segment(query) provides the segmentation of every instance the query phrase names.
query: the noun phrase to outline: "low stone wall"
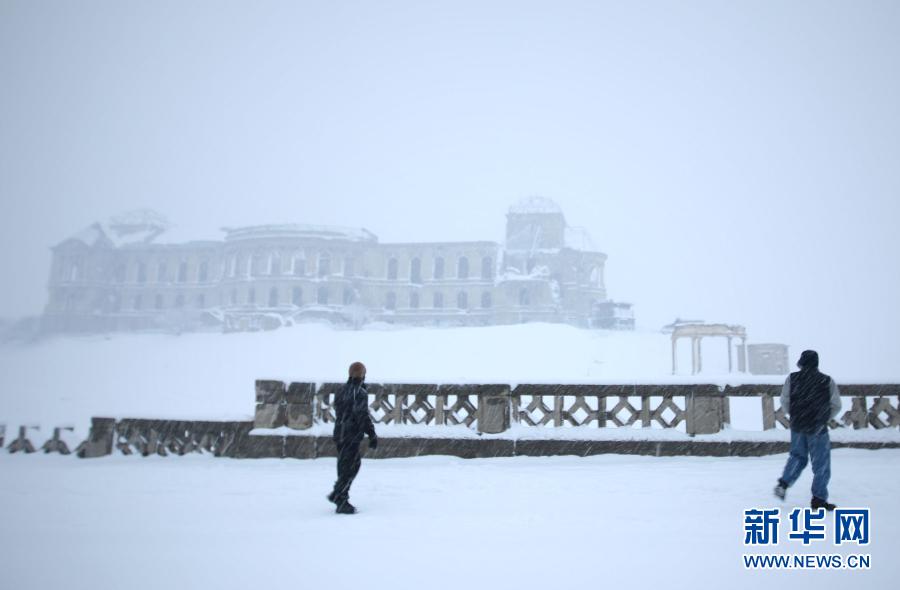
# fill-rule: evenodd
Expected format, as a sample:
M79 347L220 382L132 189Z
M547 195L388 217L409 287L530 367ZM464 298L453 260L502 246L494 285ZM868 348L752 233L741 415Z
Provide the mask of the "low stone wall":
M126 419L117 421L95 417L89 439L78 448L78 457L100 457L117 451L124 454L157 455L183 455L189 453L208 453L215 456L237 458L283 458L310 459L336 456L336 447L331 437L296 434L277 435L271 434L253 435L251 422L197 422ZM696 439L684 441L625 440L579 440L475 438L434 438L414 437L392 438L380 437L377 450L370 450L365 440L362 447L367 458L399 458L429 455L446 455L464 458L490 458L494 457L619 454L661 456L757 456L789 452L787 442L707 441ZM834 442L831 446L866 449L900 448L900 441L894 442Z
M540 456L563 454L583 456L607 453L659 455L751 456L787 452L787 443L703 440L703 435L719 433L730 421L729 399L741 397L759 398L764 430L789 428L789 422L779 404L780 385L748 385L719 387L707 384L655 385L453 384L368 384L369 408L376 424L428 426L429 437L383 438L378 450L366 456L384 458L439 454L463 457ZM343 383L316 384L257 380L255 420L230 422L93 418L89 437L74 449L79 458L100 457L114 453L172 455L206 453L222 457L245 458L269 457L296 458L332 457L336 453L331 439L312 427L334 423L334 398ZM900 429L900 384L841 386L842 395L851 398L850 408L830 423L831 428L876 429ZM616 427L630 427L638 423L644 428L674 429L683 423L690 440L612 440L607 436L570 440L552 433L559 427L573 427L583 433L591 429L602 429L608 434ZM471 433L502 435L513 427L544 431L536 437L480 438L433 436L446 426L463 426ZM9 452L37 452L29 437L35 426L20 426L17 435L6 447ZM39 450L69 454L69 450L58 427ZM833 442L833 447L896 448L900 443L892 442ZM253 428L287 430L279 434L251 435ZM0 424L0 446L13 436Z

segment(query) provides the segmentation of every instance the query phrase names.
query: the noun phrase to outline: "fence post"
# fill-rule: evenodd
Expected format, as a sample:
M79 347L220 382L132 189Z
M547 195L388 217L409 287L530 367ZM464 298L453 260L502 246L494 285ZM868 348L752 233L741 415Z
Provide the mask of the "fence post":
M277 428L286 424L285 398L285 385L282 381L264 380L256 380L256 405L254 423L254 428Z
M686 431L688 435L703 434L712 434L720 431L724 422L724 412L723 397L715 385L699 386L686 395L686 412L687 416Z
M314 410L313 403L315 392L315 384L311 383L290 383L284 397L285 403L286 425L292 429L303 430L311 428L313 424Z
M775 420L774 399L772 395L763 393L761 397L763 420L763 430L771 430L775 428Z
M508 385L485 385L478 387L477 430L482 433L502 433L510 428L510 389Z
M116 422L114 418L100 418L92 417L89 437L78 446L76 453L79 458L95 458L112 454L114 435L116 427Z

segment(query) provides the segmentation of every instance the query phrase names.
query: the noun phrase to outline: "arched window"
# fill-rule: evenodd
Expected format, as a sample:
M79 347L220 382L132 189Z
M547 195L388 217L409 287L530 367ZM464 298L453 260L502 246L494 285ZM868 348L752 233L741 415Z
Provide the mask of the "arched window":
M526 306L530 305L530 295L528 289L522 288L524 289L520 289L519 296L519 306Z
M350 288L345 288L343 292L343 305L349 305L353 304L355 298L354 291Z
M146 274L146 264L143 262L139 262L137 268L137 282L142 284L146 282L147 275Z
M457 277L460 279L467 279L469 275L469 265L467 257L460 257L458 260L458 264Z
M255 305L256 301L256 293L255 288L249 288L248 290L247 299L247 303L250 305Z
M385 309L392 310L396 309L396 294L393 292L387 292L385 300Z
M434 294L433 299L433 307L436 309L443 309L443 294L439 292Z
M293 260L293 274L296 276L304 276L306 273L306 263L305 258L301 257L295 257Z
M203 294L199 294L196 299L196 307L200 309L206 308L205 307L205 295Z
M302 306L302 289L299 287L294 287L292 290L292 304L296 306Z
M493 279L494 268L493 261L491 257L483 257L482 262L482 270L481 275L483 280L489 280Z
M279 303L279 295L277 287L272 287L269 292L268 303L269 307L277 307Z
M238 293L237 289L232 289L230 293L230 304L233 305L237 305Z
M139 294L134 297L133 305L133 309L136 310L141 310L142 306L142 296L143 295Z
M164 305L164 299L162 294L156 294L154 304L155 309L159 310L163 309Z
M175 300L174 307L178 309L180 309L184 307L184 295L180 293L176 296Z
M229 262L229 277L235 277L237 273L237 255L231 255Z
M270 263L269 274L277 276L281 275L282 271L281 264L281 256L277 253L272 253L270 256Z
M487 309L492 307L492 296L490 292L483 292L481 299L481 307Z
M251 261L251 276L259 276L263 274L265 261L264 262L264 257L260 254L253 254Z
M410 268L410 282L417 284L422 284L421 271L421 261L418 257L411 259Z
M602 286L602 273L599 267L593 267L591 271L590 277L590 281L591 285L599 287Z
M443 279L444 275L444 257L436 257L434 261L433 278L436 279Z
M411 292L409 298L409 307L413 309L419 309L419 292Z
M206 282L208 279L208 263L205 259L199 264L198 277L198 282Z
M167 267L166 262L159 262L157 270L157 282L162 283L168 281L167 272Z
M466 292L459 292L457 296L457 307L460 309L468 309L468 298Z
M398 274L398 262L396 258L390 258L388 262L387 273L387 280L397 280Z
M114 270L114 281L119 283L124 282L125 278L126 271L126 267L122 264L117 264Z
M177 280L180 283L184 283L187 279L188 265L186 261L182 261L179 265Z
M349 257L344 259L344 277L354 277L354 259Z
M317 303L321 305L328 305L328 288L325 286L320 286L317 292Z
M331 274L330 265L330 257L328 253L323 253L319 255L318 266L318 277L325 277Z

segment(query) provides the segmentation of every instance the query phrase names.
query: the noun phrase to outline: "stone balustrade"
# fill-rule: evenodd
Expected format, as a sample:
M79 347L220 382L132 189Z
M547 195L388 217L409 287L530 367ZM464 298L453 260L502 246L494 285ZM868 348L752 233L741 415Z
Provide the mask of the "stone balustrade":
M745 385L720 387L706 384L653 385L455 384L372 384L368 385L370 412L376 424L429 425L429 437L383 438L375 457L412 456L422 454L450 454L464 457L599 453L747 455L787 451L786 442L724 441L694 436L716 434L730 423L730 399L753 397L760 399L763 430L789 428L789 421L779 405L781 385ZM89 436L74 451L81 458L105 456L117 450L124 454L157 455L204 453L233 458L335 456L334 443L319 431L309 434L313 426L334 423L334 398L343 383L287 383L271 380L257 380L255 420L228 422L93 418ZM841 385L841 395L851 400L850 407L829 424L832 428L847 427L879 430L900 428L900 384ZM619 440L583 438L577 441L563 435L575 429L582 434L589 429L626 429L632 434L637 423L643 428L674 429L683 424L688 440L637 440L632 436ZM37 447L30 441L41 429L35 425L22 425L6 449L11 453L34 453ZM72 427L56 427L40 449L47 453L69 454L70 450L60 435ZM449 430L446 438L438 433L445 426L461 426L478 435L497 435L483 438L461 438ZM900 446L897 440L838 443L833 445L875 448ZM507 434L513 428L544 429L544 436L533 438ZM7 427L0 423L0 448L5 442Z
M513 386L501 384L446 385L424 384L368 384L370 411L376 424L466 425L482 433L500 434L514 425L541 427L631 427L638 421L642 427L676 428L683 422L688 435L717 433L730 421L730 399L734 397L758 397L761 401L763 430L769 430L781 426L788 428L789 422L778 403L782 385L744 385L719 387L715 385L575 385L525 384ZM333 399L343 383L326 383L316 388L315 384L261 380L256 383L257 410L254 426L258 428L286 427L303 431L318 423L326 424L334 421ZM833 428L845 426L880 429L900 426L900 385L847 385L841 387L841 396L852 398L851 407L829 425Z

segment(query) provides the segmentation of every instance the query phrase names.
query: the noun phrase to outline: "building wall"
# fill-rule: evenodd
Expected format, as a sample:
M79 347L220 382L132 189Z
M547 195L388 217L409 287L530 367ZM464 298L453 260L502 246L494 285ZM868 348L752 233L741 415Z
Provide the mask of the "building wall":
M213 325L249 330L277 317L288 322L317 317L356 325L372 320L417 325L484 325L539 321L564 322L585 327L595 325L592 316L598 303L607 301L603 276L606 254L568 249L564 243L565 222L561 215L509 215L509 234L519 237L518 248L506 249L496 242L378 243L376 239L324 238L299 232L270 232L245 228L230 234L221 242L190 242L182 244L133 244L117 247L105 238L90 244L70 239L54 248L44 326L53 331L90 331L120 329L197 329ZM524 249L523 232L537 232L540 248Z

